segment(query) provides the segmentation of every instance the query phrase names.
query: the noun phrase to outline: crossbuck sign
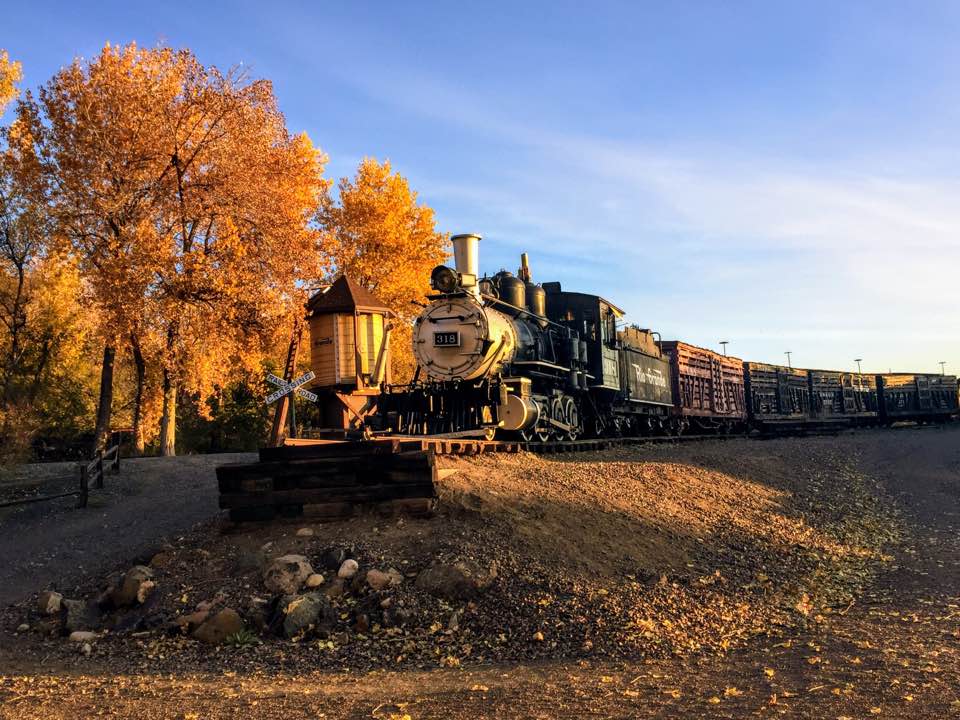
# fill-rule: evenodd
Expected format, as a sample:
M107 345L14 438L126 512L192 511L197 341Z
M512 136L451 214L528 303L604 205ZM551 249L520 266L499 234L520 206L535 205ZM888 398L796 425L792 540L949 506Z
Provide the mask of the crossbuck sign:
M315 378L314 371L310 371L289 382L279 377L272 374L267 374L267 380L280 388L266 397L266 403L269 404L290 393L295 392L311 402L315 402L319 399L317 395L300 387Z

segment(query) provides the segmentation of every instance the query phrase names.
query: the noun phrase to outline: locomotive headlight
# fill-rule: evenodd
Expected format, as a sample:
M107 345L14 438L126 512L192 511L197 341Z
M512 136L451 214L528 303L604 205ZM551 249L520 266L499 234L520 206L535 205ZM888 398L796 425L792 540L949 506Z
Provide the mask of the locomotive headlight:
M450 294L456 291L460 284L459 274L454 270L446 266L440 265L435 267L431 274L430 283L432 288L441 293Z

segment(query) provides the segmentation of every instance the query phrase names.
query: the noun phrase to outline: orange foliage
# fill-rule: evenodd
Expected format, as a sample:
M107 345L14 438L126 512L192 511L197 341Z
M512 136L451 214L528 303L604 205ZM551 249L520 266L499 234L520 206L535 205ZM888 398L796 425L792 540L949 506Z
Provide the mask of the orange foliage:
M445 260L448 235L436 231L434 210L417 202L417 195L399 173L392 172L389 161L382 163L368 157L360 163L355 179L342 178L339 183L339 202L327 199L319 215L320 223L330 238L325 248L332 266L370 290L398 315L391 342L394 380L408 380L414 366L410 345L410 321L420 311L413 301L420 301L428 293L430 270Z
M172 450L173 414L178 386L205 394L234 369L257 366L277 328L303 305L298 282L321 274L320 234L308 224L329 187L322 174L326 158L305 135L290 136L267 80L250 81L243 72L205 67L187 50L145 49L132 45L106 48L88 64L78 60L59 72L40 90L39 103L27 97L20 111L37 143L51 185L50 208L63 238L77 257L93 303L101 312L103 337L108 344L134 337L163 368L167 450Z
M18 95L17 85L22 78L21 63L10 61L7 51L0 50L0 115L2 115L6 106Z

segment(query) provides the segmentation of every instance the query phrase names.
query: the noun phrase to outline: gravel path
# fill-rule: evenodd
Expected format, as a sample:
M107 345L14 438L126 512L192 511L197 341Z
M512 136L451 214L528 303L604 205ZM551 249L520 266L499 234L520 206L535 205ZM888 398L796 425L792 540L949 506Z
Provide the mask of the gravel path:
M68 591L74 582L87 575L101 573L155 548L163 539L188 530L197 523L210 519L218 512L215 467L223 463L253 461L254 454L223 454L190 457L123 459L119 475L106 474L104 490L91 490L88 508L75 509L75 498L70 498L0 509L0 605L5 605L49 587ZM76 465L71 463L59 463L54 467L46 464L21 468L20 476L28 476L31 469L44 476L73 475ZM56 482L45 480L44 491L57 491Z

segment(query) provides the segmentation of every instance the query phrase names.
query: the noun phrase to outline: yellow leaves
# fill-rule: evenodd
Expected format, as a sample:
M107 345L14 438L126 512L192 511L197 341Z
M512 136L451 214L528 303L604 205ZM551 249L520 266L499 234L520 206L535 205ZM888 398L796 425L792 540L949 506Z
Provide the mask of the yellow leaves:
M533 635L533 640L534 640L538 642L543 642L545 638L544 639L544 634L540 631L536 631Z
M874 706L870 708L869 709L869 713L873 715L877 715L881 714L882 710L882 708L878 706Z
M2 115L5 108L8 103L17 97L18 92L17 85L22 79L22 68L19 62L10 61L8 54L5 50L0 50L0 115Z
M806 662L811 665L821 664L822 660L819 656L811 656L806 658Z
M770 678L774 677L776 671L772 668L766 667L768 668L764 668L763 673L766 676Z
M339 183L339 203L326 199L317 217L324 232L323 254L337 270L372 291L404 321L411 319L418 309L411 302L420 299L429 291L428 279L431 269L445 260L447 236L436 231L434 213L429 207L419 204L406 179L393 171L389 162L380 163L372 158L364 158L354 179L342 178ZM394 356L393 370L400 375L393 380L404 380L414 367L407 337L398 337L392 343ZM406 322L400 322L397 329L406 329Z
M665 690L664 689L663 693L675 699L681 698L681 691L676 688Z
M442 658L440 662L441 666L451 668L459 668L461 665L459 658L451 655L447 655Z
M724 697L737 697L743 695L742 691L735 687L731 686L724 689Z
M640 692L635 690L625 689L622 694L627 697L635 698L640 696Z
M801 614L805 616L809 615L813 607L809 597L805 592L796 604L795 609Z
M715 695L708 698L707 702L711 704L719 704L721 701L720 697L719 697Z
M488 686L480 684L475 684L471 687L471 691L476 692L486 692L489 690Z

